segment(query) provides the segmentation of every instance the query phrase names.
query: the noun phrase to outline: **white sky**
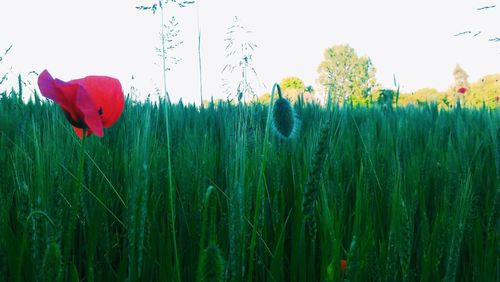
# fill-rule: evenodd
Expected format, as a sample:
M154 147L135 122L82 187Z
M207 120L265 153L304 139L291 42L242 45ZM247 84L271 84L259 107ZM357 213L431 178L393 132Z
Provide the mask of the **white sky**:
M199 10L202 38L202 47L204 98L224 98L221 70L227 64L224 37L235 16L253 33L250 39L258 45L254 58L254 66L263 85L258 94L269 91L273 84L288 76L299 76L309 85L316 86L317 68L322 60L324 49L339 44L350 44L361 55L369 56L377 70L377 80L385 87L393 87L393 74L404 91L413 91L423 87L446 88L453 82L452 70L458 62L468 73L472 82L487 74L500 73L500 42L488 42L489 38L500 37L500 0L415 0L343 1L311 0L307 1L281 0L199 0ZM154 0L43 0L0 0L0 57L7 47L13 44L11 51L0 64L0 74L10 71L9 82L1 85L0 90L16 83L16 75L46 69L55 77L66 80L92 75L108 75L120 79L127 93L131 85L131 76L136 77L133 83L144 95L154 92L155 87L161 88L161 74L155 49L159 44L160 17L149 12L136 10L134 6L154 4ZM183 60L168 73L168 89L173 100L182 99L189 102L199 102L196 4L180 9L174 4L168 4L166 18L176 15L184 44L173 52ZM477 36L465 35L456 37L452 35L467 30L483 32ZM498 5L495 9L479 11L475 9L488 5ZM31 81L37 81L32 74Z

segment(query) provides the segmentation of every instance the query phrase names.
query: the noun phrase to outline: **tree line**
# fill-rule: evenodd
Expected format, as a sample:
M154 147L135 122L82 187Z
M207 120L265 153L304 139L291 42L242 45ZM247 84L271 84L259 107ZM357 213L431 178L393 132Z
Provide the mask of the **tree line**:
M500 89L499 75L488 75L476 82L470 84L468 74L458 63L452 71L453 82L447 90L441 91L431 88L425 88L409 93L401 93L395 81L394 89L384 89L375 79L376 69L369 57L365 56L359 56L351 46L344 44L330 47L324 51L323 60L318 67L317 87L322 89L314 89L312 85L306 86L301 78L294 76L285 77L281 80L280 84L286 97L294 103L301 98L305 102L318 102L325 101L328 97L337 103L351 103L357 105L379 105L390 108L394 105L418 105L431 102L437 103L440 108L452 108L461 102L463 106L474 107L486 106L492 108L499 106ZM270 93L265 93L257 99L263 103L268 103L270 99Z

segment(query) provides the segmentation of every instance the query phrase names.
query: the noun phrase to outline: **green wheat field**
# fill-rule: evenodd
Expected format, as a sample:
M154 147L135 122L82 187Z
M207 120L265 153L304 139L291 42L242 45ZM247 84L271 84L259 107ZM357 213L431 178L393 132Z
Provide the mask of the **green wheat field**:
M24 103L18 90L0 95L0 281L436 281L500 281L500 232L499 209L500 171L500 115L498 110L485 108L440 110L433 104L414 107L360 107L353 105L323 107L299 101L293 106L301 125L293 139L278 138L273 129L273 116L268 105L212 103L202 108L191 105L127 101L121 119L100 138L93 136L86 138L84 147L56 104L37 98ZM346 269L341 269L341 260L347 260Z

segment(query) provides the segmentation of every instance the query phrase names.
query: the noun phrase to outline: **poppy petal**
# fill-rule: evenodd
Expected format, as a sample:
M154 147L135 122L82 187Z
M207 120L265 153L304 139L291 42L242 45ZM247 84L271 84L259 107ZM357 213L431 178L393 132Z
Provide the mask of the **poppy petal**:
M53 78L47 70L45 70L39 75L38 80L38 85L42 95L45 97L50 99L59 104L61 101L61 96L62 96L60 92L54 85L54 80Z
M102 122L97 110L96 106L93 101L87 90L80 86L77 91L76 96L76 105L83 115L84 121L88 128L90 130L99 137L103 137L103 127Z
M75 100L77 85L71 85L58 79L54 79L46 69L38 76L38 85L42 95L58 104L63 110L66 113L75 121L79 120L79 115L78 111L75 106Z
M122 88L120 82L116 79L104 76L90 76L78 81L86 90L91 96L102 120L103 127L107 128L113 125L118 119L123 111L124 105L124 97Z
M70 112L71 105L62 91L59 86L63 86L59 80L55 80L46 69L38 76L38 85L42 95L47 98L53 101L65 109Z
M76 106L76 94L79 86L71 83L62 81L58 79L54 79L53 82L54 87L58 90L59 94L59 102L57 102L61 108L70 114L75 121L84 119L81 113Z

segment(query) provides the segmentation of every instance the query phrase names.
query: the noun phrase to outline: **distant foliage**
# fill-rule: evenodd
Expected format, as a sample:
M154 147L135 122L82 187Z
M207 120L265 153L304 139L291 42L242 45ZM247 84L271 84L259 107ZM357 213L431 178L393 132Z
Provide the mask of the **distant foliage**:
M453 85L447 90L441 92L433 88L424 88L412 93L402 93L399 97L399 105L403 106L408 105L423 105L429 102L436 103L440 109L452 109L457 106L458 100L460 100L461 106L464 107L479 108L484 107L492 109L500 106L500 74L494 74L492 75L488 75L473 83L468 83L465 93L461 93L457 90L461 89Z
M465 71L461 66L457 64L453 70L454 84L455 89L458 89L462 88L467 89L469 88L468 75Z
M298 77L292 76L291 76L283 79L282 79L280 84L282 88L283 91L286 91L288 89L295 89L304 91L305 87L303 80Z
M290 100L291 103L296 103L299 99L303 99L304 102L308 103L312 103L316 101L314 90L311 86L306 86L301 78L295 76L291 76L285 78L281 80L280 85L282 86L283 94L286 98Z
M318 67L319 83L324 86L326 93L330 88L334 99L342 101L352 97L366 97L371 94L376 85L376 81L375 76L376 70L372 63L370 58L366 57L359 57L353 48L348 45L337 45L325 50L324 55L324 59Z
M392 108L393 103L396 95L394 90L388 89L381 89L379 92L379 96L377 100L377 101L379 105L388 107Z

